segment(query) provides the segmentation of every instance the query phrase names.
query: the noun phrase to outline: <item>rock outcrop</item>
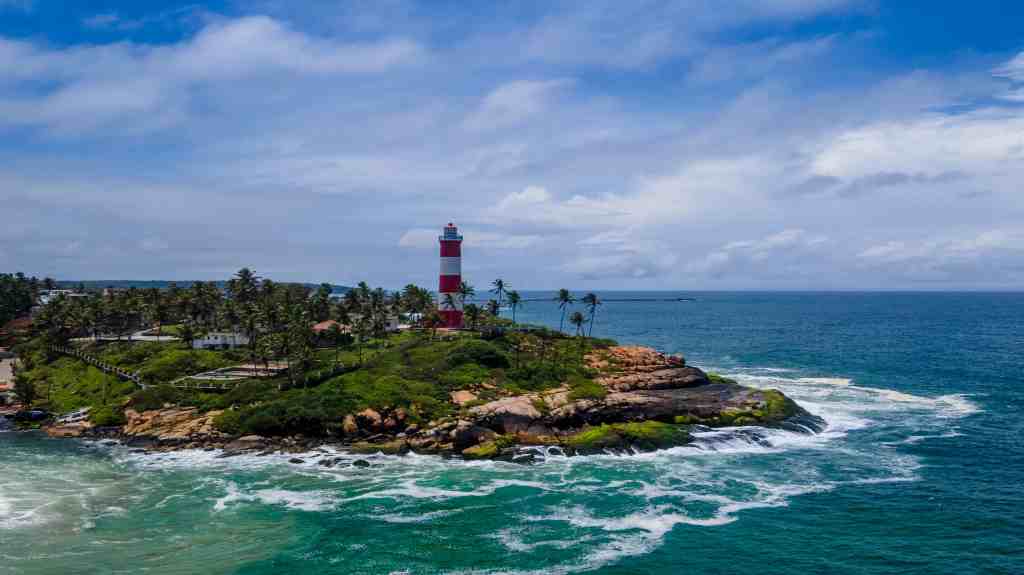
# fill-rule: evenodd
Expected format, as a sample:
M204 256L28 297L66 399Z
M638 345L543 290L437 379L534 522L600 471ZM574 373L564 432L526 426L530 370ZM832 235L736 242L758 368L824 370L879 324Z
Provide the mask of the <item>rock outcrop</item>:
M588 356L588 364L602 374L596 380L604 392L592 397L574 399L573 391L567 387L543 392L503 398L474 407L468 411L474 427L488 429L517 443L557 444L578 451L619 447L655 448L689 441L688 427L696 424L708 426L757 425L811 432L822 430L824 421L808 413L777 390L762 390L742 386L731 380L709 376L698 368L687 366L681 357L664 355L648 348L632 347L613 347ZM455 442L467 456L478 457L495 453L494 439L478 433L481 439L476 446L463 447L467 442Z
M124 436L149 438L164 442L182 442L198 440L223 439L227 437L214 428L214 420L223 411L213 411L202 413L196 408L171 407L164 409L139 412L129 409L125 411L127 421L122 430Z

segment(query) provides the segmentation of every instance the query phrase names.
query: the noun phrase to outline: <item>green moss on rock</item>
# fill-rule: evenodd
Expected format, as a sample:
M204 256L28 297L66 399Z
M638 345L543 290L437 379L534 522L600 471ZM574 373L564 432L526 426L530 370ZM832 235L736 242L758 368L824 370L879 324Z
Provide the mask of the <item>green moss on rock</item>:
M634 448L644 450L660 449L684 444L690 441L690 435L684 426L654 421L607 424L588 428L565 439L565 445L581 453L590 453L610 449Z
M499 454L500 450L497 441L488 441L475 446L464 449L462 452L463 457L467 459L489 459L495 457Z
M766 390L762 392L766 405L764 409L764 419L770 421L780 421L793 416L799 413L801 408L791 399L778 390Z

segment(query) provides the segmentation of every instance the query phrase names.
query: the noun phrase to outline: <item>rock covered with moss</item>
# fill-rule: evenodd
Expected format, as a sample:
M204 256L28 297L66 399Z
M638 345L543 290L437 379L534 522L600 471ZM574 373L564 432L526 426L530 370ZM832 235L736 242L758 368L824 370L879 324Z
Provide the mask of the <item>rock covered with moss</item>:
M648 348L630 347L612 347L592 354L586 359L600 374L591 384L601 389L581 394L571 385L546 391L501 398L472 408L469 412L470 424L497 433L505 444L524 443L559 445L572 453L591 453L610 450L651 450L688 443L693 425L715 427L752 425L784 428L804 432L819 432L825 424L777 390L764 390L741 386L735 381L706 373L685 363L681 357L664 355ZM492 439L463 449L465 456L476 458L500 456L499 444Z

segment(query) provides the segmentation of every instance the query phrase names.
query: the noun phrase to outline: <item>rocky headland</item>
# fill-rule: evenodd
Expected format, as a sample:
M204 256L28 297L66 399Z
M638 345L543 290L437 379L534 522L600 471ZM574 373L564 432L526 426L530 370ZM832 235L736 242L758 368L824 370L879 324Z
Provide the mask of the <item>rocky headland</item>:
M221 411L202 412L196 408L165 405L163 409L143 411L125 410L126 424L118 427L95 427L86 420L52 425L45 430L55 437L113 437L127 444L154 450L222 448L225 456L247 452L304 452L324 443L340 443L355 453L427 453L475 458L519 460L524 446L552 446L568 454L642 451L687 444L693 430L709 427L754 426L781 428L810 434L824 429L824 421L806 411L779 391L750 388L686 364L682 357L661 354L649 348L616 346L590 352L584 361L600 375L584 386L567 385L539 392L511 395L484 382L450 393L457 415L417 425L403 407L387 410L368 409L341 417L336 432L327 438L232 436L217 430L215 422Z

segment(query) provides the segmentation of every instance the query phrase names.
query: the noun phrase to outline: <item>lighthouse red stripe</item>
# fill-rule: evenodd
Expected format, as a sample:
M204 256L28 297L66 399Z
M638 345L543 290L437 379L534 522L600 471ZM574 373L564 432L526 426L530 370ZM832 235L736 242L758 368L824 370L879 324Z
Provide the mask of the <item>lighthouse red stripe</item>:
M440 257L461 257L461 241L448 241L442 240L440 243Z
M461 281L461 275L440 275L439 290L440 293L451 293L458 292Z
M462 326L463 316L463 312L454 310L441 310L439 313L444 321L446 327L455 328L459 328Z

